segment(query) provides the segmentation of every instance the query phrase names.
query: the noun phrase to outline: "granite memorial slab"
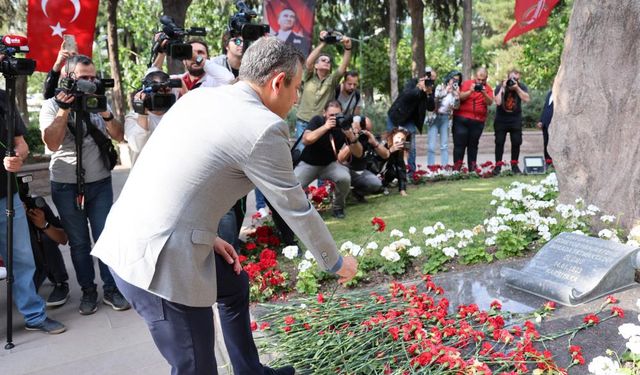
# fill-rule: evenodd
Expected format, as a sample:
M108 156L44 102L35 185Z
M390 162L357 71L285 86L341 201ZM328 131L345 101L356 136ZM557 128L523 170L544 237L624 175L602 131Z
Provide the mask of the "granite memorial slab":
M638 256L640 249L610 241L571 233L562 233L545 245L528 264L519 270L505 267L500 272L508 286L569 306L576 306L629 287L640 285L637 271L640 267Z

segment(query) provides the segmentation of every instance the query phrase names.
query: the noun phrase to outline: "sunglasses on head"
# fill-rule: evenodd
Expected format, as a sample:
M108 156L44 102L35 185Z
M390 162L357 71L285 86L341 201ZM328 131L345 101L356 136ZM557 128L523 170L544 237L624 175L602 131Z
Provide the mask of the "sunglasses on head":
M319 62L324 62L329 63L332 61L328 58L321 58L320 57Z
M241 38L234 38L230 40L237 46L243 45L243 39Z

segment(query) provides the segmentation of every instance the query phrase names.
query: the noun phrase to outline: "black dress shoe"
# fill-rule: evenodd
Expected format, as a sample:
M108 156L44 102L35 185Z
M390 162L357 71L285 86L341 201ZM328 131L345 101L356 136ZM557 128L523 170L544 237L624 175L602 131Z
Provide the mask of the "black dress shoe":
M274 369L266 366L264 366L264 375L294 375L295 371L294 367L290 366L285 366L278 368Z
M343 219L345 218L345 214L343 209L337 209L333 210L333 216L338 219Z

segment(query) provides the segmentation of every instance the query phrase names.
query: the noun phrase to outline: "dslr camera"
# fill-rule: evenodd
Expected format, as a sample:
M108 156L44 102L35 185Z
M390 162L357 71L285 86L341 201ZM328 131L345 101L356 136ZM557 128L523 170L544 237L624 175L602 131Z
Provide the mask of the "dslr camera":
M358 134L358 140L362 143L366 143L368 139L368 138L367 134L362 130L366 130L366 117L364 116L355 115L352 119L352 123L354 122L359 124L361 130Z
M183 60L192 58L192 49L191 45L184 42L186 36L206 36L206 31L204 27L192 27L187 29L177 26L173 18L165 15L160 17L160 21L162 25L162 31L159 38L154 44L152 48L153 53L164 52L175 59ZM168 41L166 46L162 47L163 41Z
M321 41L322 41L328 44L336 44L342 41L343 37L343 35L342 34L332 30L328 30L326 35L325 36Z
M56 94L60 92L64 92L68 95L73 95L75 98L71 105L72 111L80 111L90 113L99 113L107 110L107 99L105 95L106 88L112 88L114 85L114 79L97 79L93 81L82 79L75 79L67 77L60 80L59 86L56 90Z
M29 183L33 181L33 178L31 174L25 174L17 176L18 190L19 196L21 200L25 205L27 209L44 209L47 204L43 197L29 194Z
M424 81L426 87L428 88L432 88L435 86L435 82L433 78L432 77L432 72L431 68L427 68L425 72Z
M517 85L517 81L515 79L511 78L509 78L506 82L506 86L510 88L516 85Z
M36 64L35 60L24 58L16 58L14 54L21 53L28 53L29 51L27 38L22 36L6 35L1 37L0 38L0 55L4 55L6 57L0 63L0 73L9 76L23 76L30 75L34 72Z
M257 13L251 9L242 1L236 1L237 12L230 18L228 27L232 34L236 36L242 36L243 40L249 42L254 41L269 33L270 29L269 25L263 24L255 24L250 22L257 16Z
M483 91L484 89L484 84L482 83L475 83L474 87L474 91L479 92Z
M143 100L133 99L133 108L136 113L146 115L146 110L163 112L168 110L176 101L176 97L172 92L164 93L172 88L178 88L182 86L180 79L170 79L167 81L160 82L144 79L141 91L145 95Z
M353 116L349 115L345 115L341 113L335 115L331 115L334 116L336 120L336 127L337 127L342 130L347 130L351 129L353 121Z

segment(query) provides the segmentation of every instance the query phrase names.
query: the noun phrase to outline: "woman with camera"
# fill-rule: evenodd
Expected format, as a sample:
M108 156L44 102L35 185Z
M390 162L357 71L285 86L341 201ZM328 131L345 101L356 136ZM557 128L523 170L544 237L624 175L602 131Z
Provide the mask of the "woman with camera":
M382 168L381 176L385 195L389 195L388 186L393 180L397 178L399 192L401 196L407 196L406 188L407 184L407 176L405 160L405 155L409 150L411 146L411 141L409 140L410 134L406 129L396 127L387 135L385 147L389 150L389 156L386 162Z
M454 70L445 77L444 82L436 87L435 95L436 97L436 111L435 118L428 126L428 156L427 165L431 166L435 165L435 150L439 133L440 145L441 166L445 166L449 163L448 152L448 138L449 126L453 110L458 108L460 103L460 93L459 88L462 81L462 75L459 71Z
M463 82L460 88L460 106L453 114L453 128L452 130L454 142L454 161L456 169L460 169L462 166L465 152L467 149L467 160L469 171L475 170L477 157L479 140L483 130L488 111L488 106L493 103L493 90L487 83L488 74L486 68L479 68L475 74L475 78Z

